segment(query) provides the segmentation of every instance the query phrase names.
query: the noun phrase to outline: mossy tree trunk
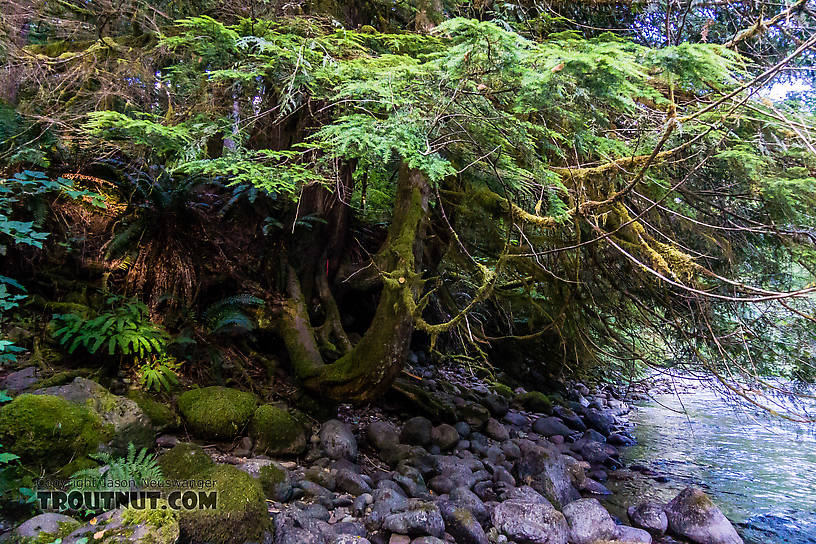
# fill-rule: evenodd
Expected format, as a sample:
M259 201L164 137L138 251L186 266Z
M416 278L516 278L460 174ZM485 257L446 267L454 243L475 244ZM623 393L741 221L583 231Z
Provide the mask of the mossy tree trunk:
M427 178L420 171L403 166L399 173L393 215L387 238L373 261L380 273L383 286L371 325L357 344L351 346L339 320L335 305L326 315L344 353L334 363L326 364L321 354L318 331L312 326L300 280L293 266L288 266L285 297L275 318L275 326L285 344L296 375L306 388L324 397L343 402L363 402L383 394L390 386L402 368L413 329L412 303L422 283L417 272L420 263L428 208L429 188ZM324 283L318 291L323 299L332 297Z

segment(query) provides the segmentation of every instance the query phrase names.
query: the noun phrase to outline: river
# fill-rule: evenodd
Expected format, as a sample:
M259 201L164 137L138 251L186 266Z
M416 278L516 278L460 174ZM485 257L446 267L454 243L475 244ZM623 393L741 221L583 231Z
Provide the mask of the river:
M666 502L691 483L704 489L736 527L747 544L815 544L816 538L816 425L791 423L756 411L735 407L709 388L697 387L679 394L653 394L651 400L636 403L629 416L638 444L623 451L622 458L628 465L634 463L646 466L669 479L667 483L659 483L650 478L638 477L620 480L610 479L608 486L616 495L608 501L609 510L625 519L625 507L646 498Z

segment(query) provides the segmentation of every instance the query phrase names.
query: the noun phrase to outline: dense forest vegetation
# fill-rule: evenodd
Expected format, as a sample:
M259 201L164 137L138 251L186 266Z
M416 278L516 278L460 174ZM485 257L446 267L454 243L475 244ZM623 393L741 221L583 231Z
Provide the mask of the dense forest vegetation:
M771 373L804 380L814 377L812 320L814 164L809 93L776 103L762 96L776 84L811 81L812 11L808 3L625 3L361 2L53 1L7 2L3 11L0 155L7 178L1 189L3 359L69 357L142 377L251 381L283 363L309 391L339 401L364 401L382 395L402 369L410 347L485 371L543 380L566 375L622 376L665 363L714 373L740 393L739 379Z
M367 427L368 439L409 497L436 497L415 474L457 473L454 466L425 467L421 451L476 450L497 490L528 482L559 510L545 513L575 533L580 493L607 492L598 481L620 465L615 447L633 443L614 419L627 410L608 384L628 386L655 372L710 376L736 399L793 421L813 422L800 386L816 380L816 161L814 67L816 6L805 0L529 1L391 0L4 0L0 8L0 377L16 389L0 393L0 499L31 505L34 475L108 474L188 477L213 474L229 514L183 514L157 542L254 542L269 525L265 501L287 502L293 495L283 468L261 470L261 484L228 463L255 454L303 456L311 423L374 402L408 400L424 418L407 420L399 437L379 420ZM440 537L446 528L458 543L513 538L513 523L543 506L530 500L515 514L509 499L465 531L460 513L431 502L443 530L412 533L392 518L366 517L370 530ZM359 497L375 483L356 463L357 439L334 418L312 440L331 461L337 486ZM232 444L217 465L196 446L181 443L157 460L148 453L161 429L180 429L189 437ZM742 542L730 524L702 492L686 490L671 503L676 510L702 508L727 526L721 543ZM348 542L289 537L312 526L280 515L274 542ZM697 541L668 510L670 533ZM314 491L324 464L298 488L301 495ZM427 368L448 372L454 386L441 387ZM476 403L464 391L483 386L487 392ZM568 455L546 453L554 446L573 448ZM488 435L498 450L474 445ZM518 542L568 542L524 536ZM566 391L556 402L540 392ZM526 431L548 438L523 442Z

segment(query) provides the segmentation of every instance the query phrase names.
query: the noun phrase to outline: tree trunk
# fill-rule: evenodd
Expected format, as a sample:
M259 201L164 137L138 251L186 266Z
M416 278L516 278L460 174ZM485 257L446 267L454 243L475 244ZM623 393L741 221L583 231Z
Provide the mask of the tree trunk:
M422 253L422 243L428 208L429 186L426 178L420 171L403 166L400 170L392 220L386 241L374 261L383 278L383 287L372 323L358 344L332 364L325 364L320 353L314 329L309 320L306 302L301 291L299 279L291 265L288 270L287 295L277 319L277 329L284 341L296 375L306 387L319 395L343 402L363 402L374 398L385 392L402 369L413 329L413 319L409 303L412 297L416 297L421 284L417 273Z

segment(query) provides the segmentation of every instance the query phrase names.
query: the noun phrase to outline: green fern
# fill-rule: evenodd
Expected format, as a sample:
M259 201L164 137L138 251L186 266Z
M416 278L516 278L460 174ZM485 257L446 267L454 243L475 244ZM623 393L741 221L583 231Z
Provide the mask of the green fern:
M148 453L146 448L137 449L133 443L129 443L127 453L124 457L116 457L106 452L88 455L93 459L100 462L103 466L99 468L93 468L80 470L71 475L70 480L71 484L70 491L86 492L91 491L127 491L147 487L153 482L162 482L164 478L161 468L158 464L155 455Z
M245 312L246 306L259 306L264 304L264 300L248 294L240 294L222 299L209 306L203 313L203 317L209 329L215 333L221 333L236 329L242 329L248 331L252 331L256 326L255 320Z
M106 346L109 357L118 354L143 358L151 354L159 354L164 352L168 339L167 333L149 319L147 308L143 303L133 300L123 303L119 297L110 297L107 302L116 306L92 318L87 318L74 314L56 314L52 317L56 325L53 336L59 339L60 344L67 347L68 353L74 353L81 345L88 353L95 354L102 346Z

